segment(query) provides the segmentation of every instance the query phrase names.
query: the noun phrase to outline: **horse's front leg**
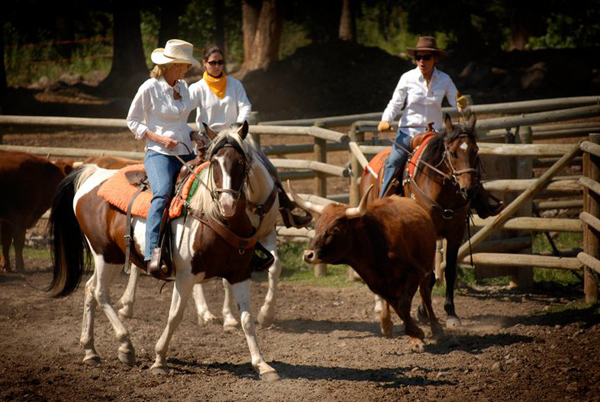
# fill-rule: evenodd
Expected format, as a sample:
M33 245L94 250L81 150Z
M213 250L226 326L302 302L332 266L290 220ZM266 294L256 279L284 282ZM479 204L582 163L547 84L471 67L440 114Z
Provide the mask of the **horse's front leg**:
M238 304L240 311L240 319L246 338L250 352L253 366L255 370L259 373L261 379L265 381L271 381L278 380L279 376L273 368L266 363L259 348L252 316L250 312L250 279L232 285L233 294Z
M166 362L166 355L169 343L174 332L182 321L184 310L195 283L195 277L190 273L178 272L173 290L172 298L167 325L157 343L155 347L156 356L155 361L150 370L155 374L168 374L168 368Z
M204 295L203 288L202 284L195 284L193 287L193 295L194 305L196 306L198 321L199 326L203 326L210 323L215 321L217 319L216 316L211 313L208 306Z
M105 314L112 325L117 338L121 345L118 349L118 356L119 360L126 364L131 365L135 365L135 350L131 341L129 332L122 323L110 300L108 291L110 285L119 274L122 268L122 265L109 264L105 263L101 255L94 254L96 283L93 292L94 297L99 306L102 308Z
M272 325L275 317L275 313L277 293L277 288L282 268L280 259L279 259L276 247L276 233L273 229L261 242L263 245L274 256L274 261L268 270L268 291L263 305L260 310L257 318L260 325L264 328L268 327Z
M222 311L223 319L223 328L225 332L232 332L236 330L239 324L235 318L233 314L234 304L234 298L232 294L232 288L230 283L226 279L222 279L224 290L224 299Z
M133 307L135 300L137 285L139 277L141 270L134 264L130 264L130 272L129 277L128 284L125 291L120 299L117 304L123 306L118 310L118 314L121 319L129 318L133 317Z
M447 314L446 325L447 328L453 328L461 325L461 322L455 311L454 298L454 294L457 271L456 269L457 261L457 256L460 243L452 240L447 242L445 275L446 285L446 294L444 308ZM462 239L462 236L456 238Z

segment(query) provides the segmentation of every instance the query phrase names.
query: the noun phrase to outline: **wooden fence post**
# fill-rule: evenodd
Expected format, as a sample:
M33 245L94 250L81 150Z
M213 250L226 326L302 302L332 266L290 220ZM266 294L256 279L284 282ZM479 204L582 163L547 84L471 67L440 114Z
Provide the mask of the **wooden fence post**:
M351 172L349 190L349 204L352 206L357 206L360 200L359 187L359 179L362 171L361 166L357 159L352 152L349 153ZM358 139L358 135L356 127L353 124L348 134L351 142L359 143Z
M349 204L352 206L358 206L360 199L359 186L359 182L362 172L362 167L352 152L349 152L350 160L351 172L349 190ZM348 134L351 141L358 144L364 141L364 134L358 132L356 126L352 125ZM350 267L348 270L348 280L353 281L360 281L360 276Z
M259 112L253 110L250 114L249 120L248 124L252 125L256 125L258 124L260 120L259 116ZM252 134L252 138L254 139L254 141L260 150L261 147L260 134Z
M314 160L318 162L327 163L327 143L325 139L314 137ZM327 198L327 177L325 173L321 172L317 172L314 181L314 194L320 197ZM314 268L315 277L318 277L326 275L327 269L327 264L317 264ZM324 122L316 121L313 126L324 128L325 126Z
M533 267L518 267L512 280L516 282L516 286L523 289L529 289L533 288L534 282L534 278ZM533 157L520 157L516 159L516 179L533 179ZM516 141L521 144L532 144L533 142L532 130L530 126L523 126L519 131ZM516 215L521 216L530 217L533 213L533 203L531 199L521 207ZM531 248L525 249L520 253L531 253ZM533 232L528 232L527 235L531 237ZM525 235L521 233L517 235L519 236Z
M600 257L600 242L596 232L587 223L584 227L584 252L590 256L599 259ZM589 267L584 266L584 290L586 302L590 303L594 303L598 302L598 283L594 275ZM583 170L584 176L590 178L596 182L600 182L600 158L584 151L583 160ZM596 218L600 218L600 197L593 191L591 191L584 186L584 210ZM596 133L589 134L589 141L595 144L600 144L600 134Z

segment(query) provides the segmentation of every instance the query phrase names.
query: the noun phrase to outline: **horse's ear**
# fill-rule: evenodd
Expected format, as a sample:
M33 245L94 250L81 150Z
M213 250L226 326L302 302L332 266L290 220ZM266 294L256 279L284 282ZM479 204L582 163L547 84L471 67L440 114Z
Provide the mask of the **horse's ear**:
M477 121L475 113L471 113L471 114L467 123L467 124L469 128L472 132L475 132L475 128L476 122Z
M203 124L206 134L208 135L211 140L215 138L217 135L207 124L203 122L202 124Z
M449 114L445 113L444 116L444 122L447 132L450 133L454 130L454 127L451 118Z
M237 133L241 138L243 140L245 139L247 135L249 130L249 126L247 121L244 121L244 122L240 127L237 132Z

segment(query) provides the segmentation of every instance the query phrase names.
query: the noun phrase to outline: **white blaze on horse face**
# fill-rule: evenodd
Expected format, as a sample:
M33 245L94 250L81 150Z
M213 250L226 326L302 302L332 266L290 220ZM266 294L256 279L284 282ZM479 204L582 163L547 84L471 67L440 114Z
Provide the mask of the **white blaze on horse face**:
M464 142L462 142L460 146L460 149L464 151L467 151L468 147L468 145Z
M219 195L219 207L224 218L228 218L234 215L235 211L236 204L236 200L230 192L221 192ZM232 179L229 174L225 168L225 158L221 156L218 156L214 158L219 164L221 168L222 176L222 183L221 188L228 190L232 190Z

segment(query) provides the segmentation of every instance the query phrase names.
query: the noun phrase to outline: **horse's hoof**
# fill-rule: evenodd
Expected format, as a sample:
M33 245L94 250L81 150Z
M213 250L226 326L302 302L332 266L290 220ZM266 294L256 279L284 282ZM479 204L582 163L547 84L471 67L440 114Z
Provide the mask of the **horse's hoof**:
M124 363L130 366L134 366L136 363L135 353L127 353L119 352L118 355L119 360Z
M117 311L118 315L121 320L133 318L133 313L132 309L126 308L124 307L120 309Z
M259 324L262 328L266 328L270 327L273 323L274 322L274 318L273 317L269 317L261 312L258 315L257 319Z
M443 330L440 325L440 328L435 330L432 334L432 338L437 341L439 341L443 339L445 335L444 331Z
M276 381L280 379L279 375L275 371L271 371L271 372L264 373L260 375L261 380L267 382L271 382Z
M200 327L214 323L217 319L212 313L208 312L200 315L198 315L198 323Z
M237 331L238 328L237 325L224 325L223 328L224 332L228 333L232 333Z
M459 318L454 316L448 316L446 320L446 328L456 328L462 326L461 322Z
M168 375L170 371L169 371L168 367L162 366L158 367L152 367L151 366L150 371L153 375L158 375L156 376L163 375Z
M425 343L420 339L416 338L412 338L411 341L411 351L415 352L416 353L420 353L424 352L425 348Z
M100 365L101 363L101 361L99 357L97 356L93 356L95 357L85 358L83 361L83 363L89 366L95 367Z

